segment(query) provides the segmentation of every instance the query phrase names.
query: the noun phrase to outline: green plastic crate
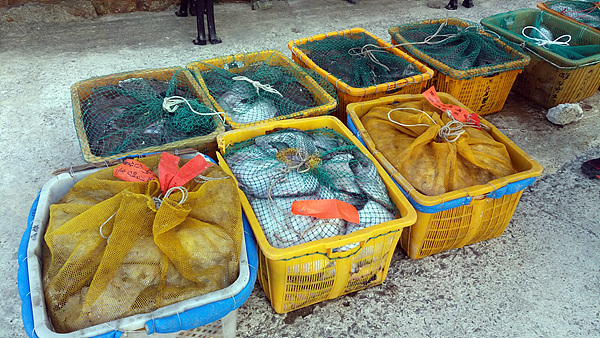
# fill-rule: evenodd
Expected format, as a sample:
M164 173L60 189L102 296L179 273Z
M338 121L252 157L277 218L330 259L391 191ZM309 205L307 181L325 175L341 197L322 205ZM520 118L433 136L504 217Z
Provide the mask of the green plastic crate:
M527 54L531 56L531 61L522 74L517 77L514 88L517 92L543 107L552 107L562 103L570 103L579 101L593 95L600 85L600 54L591 55L577 60L569 59L525 39L521 32L525 26L535 26L539 19L555 38L565 34L571 35L570 46L600 45L600 34L591 30L585 26L537 9L523 9L490 16L480 21L482 25L504 37L516 43L522 44Z

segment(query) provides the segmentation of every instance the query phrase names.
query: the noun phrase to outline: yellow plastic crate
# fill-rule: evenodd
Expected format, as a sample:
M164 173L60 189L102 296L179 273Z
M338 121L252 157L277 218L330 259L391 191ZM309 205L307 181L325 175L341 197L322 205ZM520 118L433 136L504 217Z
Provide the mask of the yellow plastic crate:
M320 86L296 64L281 52L276 50L267 50L258 52L242 53L189 63L186 67L192 71L201 87L206 95L206 99L214 106L217 111L224 112L222 108L211 94L205 82L202 77L202 73L210 70L210 65L215 67L227 69L235 74L244 71L249 65L259 62L266 62L270 65L283 67L289 74L295 78L307 88L312 95L313 99L317 102L317 106L290 114L250 123L239 123L235 122L226 114L224 114L226 123L230 125L232 129L238 129L268 122L286 119L307 117L324 115L335 109L337 105L337 101Z
M417 95L397 95L360 103L355 103L348 106L348 124L353 133L359 137L391 176L417 212L417 222L402 232L401 246L412 259L419 259L443 251L460 247L500 236L505 230L513 215L524 188L532 184L542 171L542 167L496 128L481 117L480 121L491 128L490 134L498 141L504 144L518 172L512 175L494 180L484 185L479 185L434 196L425 195L417 191L392 165L377 149L372 139L362 124L360 119L373 107L394 103L425 99L422 94ZM472 113L468 108L446 93L438 93L442 102L462 107Z
M482 30L478 30L481 35L493 38L494 42L502 47L506 53L511 55L515 60L491 66L474 68L463 70L453 69L442 61L434 58L421 51L402 36L402 32L409 28L428 25L442 25L445 21L447 25L458 26L464 28L473 26L466 21L455 18L425 20L388 28L394 45L407 44L398 48L404 51L430 67L434 69L434 77L428 82L428 87L435 86L436 90L447 93L480 115L490 114L500 111L503 107L517 76L530 61L530 57Z
M186 88L201 102L206 103L202 90L195 80L190 72L180 67L169 67L156 69L132 71L93 78L78 82L71 86L71 95L75 129L78 137L84 160L88 162L102 162L106 160L135 155L153 153L168 150L187 148L193 148L202 152L209 153L216 148L216 135L225 130L224 124L216 114L213 118L215 122L216 128L212 133L202 136L182 140L161 145L132 150L109 156L98 156L92 153L82 118L82 110L81 106L85 100L91 96L94 88L109 85L118 85L119 81L134 78L152 79L166 82L170 81L174 74L181 70L177 76L178 83L184 84ZM212 108L209 102L208 106Z
M297 63L303 67L314 70L335 86L339 101L338 109L333 115L337 117L342 121L346 122L346 106L351 103L375 99L383 96L397 94L414 94L421 93L426 87L427 83L434 75L433 70L411 56L372 34L361 28L353 28L346 30L326 33L317 35L307 38L297 39L289 42L288 47L292 53L292 59ZM331 36L350 36L363 33L371 37L376 40L379 46L389 48L393 54L401 57L405 60L412 64L422 73L418 75L402 79L396 81L363 88L358 88L350 86L314 63L299 47L308 42L316 41L325 39Z
M231 172L222 156L227 148L236 143L283 128L295 128L305 130L320 128L329 128L342 134L350 140L373 162L389 192L390 197L400 212L401 218L362 229L346 235L336 236L281 249L275 248L269 244L259 223L244 193L240 190L242 205L259 246L259 261L258 278L275 311L279 313L286 313L321 301L338 297L345 294L381 284L386 278L392 256L403 229L415 223L416 212L381 166L360 142L337 118L330 116L272 122L240 130L235 130L219 134L217 141L220 151L217 155L219 165L231 176ZM335 248L354 243L359 243L358 247L342 252L333 252Z
M526 42L521 33L523 28L527 26L535 26L538 21L556 34L569 34L572 38L569 45L575 46L596 45L600 44L600 32L594 31L579 23L568 20L537 9L522 9L490 16L481 20L481 24L486 27L513 42L524 45L525 52L532 58L530 62L516 80L514 86L516 92L543 107L548 108L564 103L570 103L577 102L593 95L600 85L600 54L593 55L577 60L572 60L530 42Z

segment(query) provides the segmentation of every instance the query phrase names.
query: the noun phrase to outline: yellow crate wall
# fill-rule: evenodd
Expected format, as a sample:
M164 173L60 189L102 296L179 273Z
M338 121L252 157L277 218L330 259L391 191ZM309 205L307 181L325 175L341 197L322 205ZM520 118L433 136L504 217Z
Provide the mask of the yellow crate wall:
M361 103L355 103L348 106L348 114L359 134L371 152L407 195L411 197L411 203L417 210L417 222L412 226L404 229L400 243L411 259L418 259L444 251L500 236L505 230L513 215L523 190L496 198L486 196L489 194L513 184L539 176L542 171L541 166L490 123L481 118L481 122L490 127L492 137L505 145L515 167L519 171L515 174L489 182L488 184L470 187L435 196L422 195L406 180L376 148L375 144L359 119L372 107L399 102L403 100L423 99L423 95L397 95ZM436 207L445 203L468 198L472 198L467 204L436 212L419 211L419 206L424 210L428 207ZM446 93L438 93L442 102L455 105L471 110Z
M371 100L386 96L398 94L417 94L427 89L427 81L433 77L434 71L415 58L397 48L392 48L392 45L365 30L361 28L353 28L347 30L317 35L307 38L293 40L288 43L288 47L292 53L292 60L303 67L314 70L320 75L324 77L335 86L339 101L338 109L331 114L338 118L345 123L347 117L346 110L346 106L351 103ZM395 55L399 56L417 67L421 74L394 82L390 82L374 86L359 88L352 87L317 65L302 51L296 46L304 44L309 41L321 40L331 36L361 34L361 33L374 38L381 47L389 47Z
M346 235L327 238L281 249L274 248L268 242L244 193L240 190L242 206L255 235L259 248L259 261L258 278L275 311L279 313L286 313L324 300L336 298L342 295L380 284L385 280L394 250L400 238L403 228L410 226L416 221L416 212L378 162L349 130L337 118L330 116L324 116L293 120L286 120L266 123L241 130L226 132L218 136L219 153L217 153L218 162L230 176L231 172L222 156L227 148L233 144L283 128L295 128L306 130L321 128L330 128L342 134L355 144L374 164L388 190L390 197L399 210L401 218L362 229ZM347 251L337 252L333 249L357 242L357 246Z
M580 101L593 95L598 89L600 85L600 63L593 64L581 67L561 67L547 62L531 51L528 51L531 57L531 61L529 65L525 67L525 71L517 77L514 86L516 92L545 108L550 108L563 103L572 103Z
M333 259L317 254L295 258L288 260L267 260L262 253L259 266L260 274L259 282L271 300L274 310L279 313L285 313L323 301L381 284L386 278L393 253L401 235L401 231L396 231L378 237L369 239L363 248L347 257ZM357 249L350 249L351 254Z
M154 146L125 152L109 156L97 156L91 152L89 143L82 119L82 110L81 106L84 101L91 96L94 88L109 85L117 85L120 81L132 78L154 79L161 81L170 81L173 75L178 71L182 70L178 75L178 80L186 85L192 94L200 101L212 108L212 105L204 99L205 95L191 73L181 67L164 68L134 71L108 75L89 79L77 82L71 86L71 93L74 123L82 152L85 161L90 162L102 162L106 160L119 158L127 156L151 153L167 150L189 148L193 148L201 152L208 153L216 149L216 135L225 130L224 125L218 116L214 116L216 127L215 131L207 135L187 139L169 143L159 146Z
M435 213L424 213L417 211L418 216L415 225L403 231L401 241L401 246L412 259L418 259L448 250L501 236L510 222L523 191L512 194L506 195L498 199L489 198L475 199L468 205L453 208Z

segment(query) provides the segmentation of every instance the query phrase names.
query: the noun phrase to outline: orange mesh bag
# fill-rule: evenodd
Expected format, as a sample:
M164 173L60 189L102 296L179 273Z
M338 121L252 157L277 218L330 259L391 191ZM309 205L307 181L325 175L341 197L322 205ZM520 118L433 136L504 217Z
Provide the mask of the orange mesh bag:
M361 120L377 148L402 175L421 193L432 196L455 190L486 183L492 180L510 175L516 172L505 146L493 138L482 124L480 129L471 124L459 122L449 113L443 113L426 99L416 99L372 108Z
M207 164L202 156L198 156L179 167L179 158L164 152L163 155L138 160L128 160L122 165L97 171L80 181L57 203L50 206L50 216L43 253L43 282L48 312L56 331L62 333L68 332L136 314L150 312L160 307L224 288L232 284L238 276L238 268L242 239L241 209L236 182L218 166ZM115 175L132 181L124 181Z

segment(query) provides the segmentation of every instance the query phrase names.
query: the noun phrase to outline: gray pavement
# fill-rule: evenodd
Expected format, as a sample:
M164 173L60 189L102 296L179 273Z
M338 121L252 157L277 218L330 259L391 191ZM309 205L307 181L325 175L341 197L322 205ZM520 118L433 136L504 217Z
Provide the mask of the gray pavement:
M413 261L398 246L393 258L387 279L382 285L282 315L274 313L258 282L248 301L240 308L237 329L240 337L591 337L600 336L600 181L586 178L580 171L581 161L600 156L600 96L599 92L583 101L584 119L563 127L553 125L545 119L545 111L512 93L502 111L485 117L544 167L543 175L525 191L509 226L502 237ZM361 27L388 41L388 26L422 19L452 16L477 21L487 16L511 10L536 6L538 0L475 0L475 8L447 12L443 8L447 0L360 0L357 6L341 0L274 0L270 10L252 11L249 3L219 3L215 7L218 34L223 40L223 44L198 47L190 42L195 36L195 17L176 18L172 9L164 12L123 14L88 20L73 19L59 15L43 19L37 11L21 13L20 20L0 23L0 147L3 157L0 173L1 218L0 255L0 294L4 302L0 309L0 337L26 337L20 315L21 304L17 290L17 248L25 227L29 208L41 186L50 179L53 170L84 163L73 126L70 96L70 84L92 77L125 71L172 66L184 66L189 62L228 54L277 48L289 56L287 42L294 39L346 28Z

